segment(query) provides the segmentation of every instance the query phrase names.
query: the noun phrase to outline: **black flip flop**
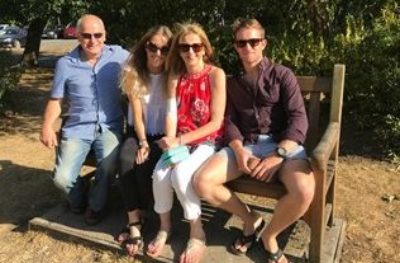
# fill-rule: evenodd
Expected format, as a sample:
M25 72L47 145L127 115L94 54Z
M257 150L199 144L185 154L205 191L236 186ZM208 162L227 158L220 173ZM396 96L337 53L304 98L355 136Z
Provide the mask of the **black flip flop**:
M230 247L230 250L233 254L238 255L243 255L245 254L253 247L254 243L258 241L266 224L266 223L263 218L261 222L256 228L253 234L247 236L243 234L243 231L240 236L236 238ZM248 248L244 251L241 250L242 247L246 247ZM241 248L238 248L234 245L239 244Z

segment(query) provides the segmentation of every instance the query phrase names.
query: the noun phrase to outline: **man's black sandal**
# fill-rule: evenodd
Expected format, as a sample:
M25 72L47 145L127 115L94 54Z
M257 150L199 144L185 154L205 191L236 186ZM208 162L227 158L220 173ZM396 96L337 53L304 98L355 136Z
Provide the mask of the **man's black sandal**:
M274 263L279 263L279 262L282 258L284 255L284 254L281 249L278 249L278 251L274 253L272 253L266 250L265 251L267 255L267 260L272 261ZM291 263L291 261L287 260L288 263Z
M258 241L266 224L266 223L263 218L261 222L256 228L253 234L247 236L243 234L243 231L240 236L234 240L233 244L230 246L230 250L233 254L237 255L241 255L245 254L253 247L254 243ZM246 250L242 250L240 249L246 246ZM241 246L238 248L235 246L237 245Z

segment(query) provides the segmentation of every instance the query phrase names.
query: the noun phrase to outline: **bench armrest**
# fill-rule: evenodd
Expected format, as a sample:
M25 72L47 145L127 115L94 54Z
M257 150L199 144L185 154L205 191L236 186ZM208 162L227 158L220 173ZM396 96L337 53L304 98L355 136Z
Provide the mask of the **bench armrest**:
M327 167L328 161L335 146L338 142L340 129L340 126L338 122L330 122L320 141L313 151L311 155L311 161L313 168L323 171Z

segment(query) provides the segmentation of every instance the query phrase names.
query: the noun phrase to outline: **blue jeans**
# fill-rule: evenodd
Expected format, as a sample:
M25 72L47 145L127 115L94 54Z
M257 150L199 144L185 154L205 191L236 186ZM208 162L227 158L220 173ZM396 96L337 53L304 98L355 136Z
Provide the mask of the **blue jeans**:
M57 150L56 165L54 172L54 176L53 180L56 186L62 190L66 195L71 207L78 207L85 203L83 189L84 184L80 174L81 167L91 149L93 149L96 161L96 167L95 178L89 193L89 205L92 210L99 211L103 208L107 200L108 186L108 181L110 177L115 175L117 171L117 167L119 152L119 146L122 136L117 132L106 129L96 132L94 140L88 140L73 138L63 138Z

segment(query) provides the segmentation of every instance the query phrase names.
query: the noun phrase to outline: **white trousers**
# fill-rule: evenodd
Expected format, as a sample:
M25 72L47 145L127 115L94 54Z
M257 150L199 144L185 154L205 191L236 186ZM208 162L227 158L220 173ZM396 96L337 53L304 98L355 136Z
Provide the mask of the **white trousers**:
M200 144L190 155L188 158L180 162L173 167L169 166L166 167L160 159L157 163L153 173L153 191L155 204L154 205L154 210L159 214L168 212L172 209L173 203L173 191L174 189L178 199L183 207L185 219L190 220L197 219L201 214L201 203L199 198L195 192L192 185L192 178L197 169L213 154L215 153L215 147L207 144Z

